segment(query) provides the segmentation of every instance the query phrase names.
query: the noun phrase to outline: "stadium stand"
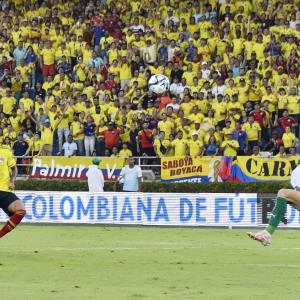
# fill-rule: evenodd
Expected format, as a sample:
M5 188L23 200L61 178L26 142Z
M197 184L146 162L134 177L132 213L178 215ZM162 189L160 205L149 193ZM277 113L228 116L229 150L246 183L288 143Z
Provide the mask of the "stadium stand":
M1 1L0 28L0 143L11 148L17 156L47 155L63 154L67 143L76 143L78 155L117 156L173 156L230 155L259 155L260 151L282 156L300 153L298 144L300 113L299 81L300 65L300 23L299 0L218 0L191 1L159 0L94 1L28 0ZM147 90L147 82L152 74L165 74L171 81L170 91L158 97Z

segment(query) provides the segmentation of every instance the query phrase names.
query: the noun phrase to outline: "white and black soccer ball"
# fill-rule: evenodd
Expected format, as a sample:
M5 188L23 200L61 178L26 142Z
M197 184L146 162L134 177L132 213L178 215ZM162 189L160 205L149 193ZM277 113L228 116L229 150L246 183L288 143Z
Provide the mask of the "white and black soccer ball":
M165 75L159 74L155 75L152 75L149 80L148 85L148 90L158 95L160 95L164 93L169 90L170 86L170 82L168 78Z

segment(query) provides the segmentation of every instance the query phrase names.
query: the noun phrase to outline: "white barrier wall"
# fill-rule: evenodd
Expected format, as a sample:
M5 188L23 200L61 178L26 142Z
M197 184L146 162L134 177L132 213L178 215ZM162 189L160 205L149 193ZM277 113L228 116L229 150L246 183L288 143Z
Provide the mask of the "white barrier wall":
M257 194L186 194L182 193L178 194L164 193L105 193L67 192L41 192L21 191L16 193L25 204L27 212L24 221L34 223L66 223L75 224L79 223L98 224L127 224L131 225L204 226L257 226ZM6 221L7 217L1 210L0 217L0 221Z

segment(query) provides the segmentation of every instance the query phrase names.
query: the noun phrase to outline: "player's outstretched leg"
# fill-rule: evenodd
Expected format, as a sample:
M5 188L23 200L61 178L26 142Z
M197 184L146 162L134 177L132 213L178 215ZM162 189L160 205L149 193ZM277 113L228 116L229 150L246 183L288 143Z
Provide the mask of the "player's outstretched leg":
M268 227L264 230L259 232L254 233L250 232L247 233L249 237L260 242L265 246L271 245L271 236L274 232L283 218L286 212L287 204L290 204L298 210L300 210L300 190L285 189L281 189L278 193L275 206L272 211L271 216Z
M4 225L0 231L0 238L1 238L8 233L14 229L21 221L24 217L26 213L26 211L24 205L21 200L17 200L19 199L15 200L11 203L9 205L6 212L8 213L10 217L6 224Z
M292 202L297 208L298 204L294 202L296 201L289 201L293 199L287 197L292 195L288 192L290 191L294 192L296 191L283 189L278 192L278 195L276 200L275 207L273 208L269 222L269 224L265 230L253 233L254 232L249 232L247 233L249 237L262 243L262 245L267 246L271 244L271 236L274 232L283 218L286 212L287 206L288 201ZM298 202L300 202L300 198L299 197Z

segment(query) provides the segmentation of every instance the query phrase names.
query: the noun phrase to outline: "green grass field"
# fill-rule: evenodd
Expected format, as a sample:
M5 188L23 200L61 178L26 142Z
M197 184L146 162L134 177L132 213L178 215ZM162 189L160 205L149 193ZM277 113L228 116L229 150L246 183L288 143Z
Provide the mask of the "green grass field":
M265 248L247 238L244 230L181 228L152 228L81 226L28 226L24 225L0 241L0 300L98 299L209 299L299 299L300 285L300 231L277 231L272 246Z

